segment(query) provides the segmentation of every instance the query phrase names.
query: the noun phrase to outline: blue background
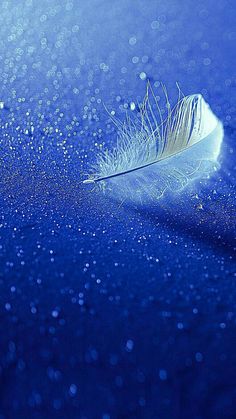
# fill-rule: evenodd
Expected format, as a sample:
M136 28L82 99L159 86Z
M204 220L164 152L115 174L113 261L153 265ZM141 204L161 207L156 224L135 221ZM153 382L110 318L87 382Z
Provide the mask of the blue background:
M231 0L206 1L170 0L163 1L99 0L80 1L12 0L1 2L0 9L0 197L1 210L0 233L0 419L39 418L124 419L128 418L167 419L236 418L236 316L236 296L234 246L235 216L235 2ZM103 103L120 118L141 99L145 93L147 79L151 80L157 94L160 82L165 83L172 98L176 93L176 80L185 94L201 93L224 124L225 136L220 156L221 168L211 179L200 182L180 196L170 197L147 206L137 207L130 202L123 205L81 183L100 149L115 144L117 132L104 108Z

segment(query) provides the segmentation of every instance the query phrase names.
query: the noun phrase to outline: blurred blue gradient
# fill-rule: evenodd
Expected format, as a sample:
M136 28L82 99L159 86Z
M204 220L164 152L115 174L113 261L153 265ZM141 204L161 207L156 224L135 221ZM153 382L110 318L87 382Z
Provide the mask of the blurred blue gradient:
M1 206L0 235L0 419L52 418L111 419L216 419L236 417L236 386L235 316L236 306L235 263L235 26L236 9L234 0L166 1L91 0L87 1L47 0L3 0L0 5L0 202ZM105 147L112 147L116 141L116 129L103 105L114 115L122 119L127 111L134 114L145 93L147 80L151 81L157 95L164 82L173 101L176 96L176 80L185 94L201 93L224 124L225 134L220 157L221 168L211 179L200 182L196 188L176 199L168 199L150 207L137 208L133 205L119 205L106 196L89 190L81 183L99 151Z

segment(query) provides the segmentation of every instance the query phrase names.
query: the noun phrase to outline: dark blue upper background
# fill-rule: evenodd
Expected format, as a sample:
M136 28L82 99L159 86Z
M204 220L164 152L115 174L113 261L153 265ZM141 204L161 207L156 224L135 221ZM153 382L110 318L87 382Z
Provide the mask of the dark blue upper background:
M212 419L236 417L236 340L236 295L234 250L235 204L235 18L236 13L234 0L202 1L130 1L11 0L0 2L0 197L1 209L0 232L0 419L30 418L133 419ZM148 79L152 80L157 95L160 82L165 83L171 97L176 95L176 80L185 94L201 92L225 126L225 136L220 158L221 168L211 179L197 184L180 196L159 201L150 207L121 206L104 195L91 191L80 183L100 148L115 144L116 130L104 108L103 103L121 119L132 104L142 100Z

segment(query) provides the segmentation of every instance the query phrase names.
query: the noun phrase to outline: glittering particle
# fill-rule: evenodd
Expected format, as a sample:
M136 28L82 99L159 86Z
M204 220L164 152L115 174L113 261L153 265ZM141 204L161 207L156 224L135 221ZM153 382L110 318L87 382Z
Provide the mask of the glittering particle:
M54 309L51 314L53 318L58 318L59 314L59 310L58 309Z
M145 72L141 72L139 76L141 80L144 80L142 81L146 80L147 76Z
M139 62L139 57L138 56L134 56L133 58L132 56L132 61L135 65L136 64Z
M202 203L198 203L200 204L196 205L196 209L201 210L203 210L203 206Z
M151 28L154 29L158 29L160 27L160 23L156 20L154 21L152 21L151 24Z
M134 45L135 45L137 41L136 37L132 36L129 40L129 44L133 46Z
M150 58L146 55L145 54L142 58L142 63L147 63L149 59Z
M127 352L131 352L133 350L134 344L133 340L129 339L128 341L127 339L126 346L126 350Z
M103 62L103 63L100 64L100 69L105 72L105 73L109 71L109 66Z
M31 306L31 312L32 314L36 314L37 312L37 308L33 306L32 308Z

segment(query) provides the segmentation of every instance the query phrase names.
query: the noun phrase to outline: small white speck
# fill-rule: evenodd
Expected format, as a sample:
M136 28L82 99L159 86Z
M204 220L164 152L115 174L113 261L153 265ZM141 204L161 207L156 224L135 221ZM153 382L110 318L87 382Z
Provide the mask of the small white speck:
M133 112L135 110L136 106L134 102L131 102L130 104L130 108Z
M137 41L137 40L134 36L129 39L129 44L131 45L135 45Z
M133 350L134 344L133 340L129 339L128 341L127 339L126 346L126 350L127 352L131 352Z
M54 309L51 314L52 314L53 319L54 318L57 318L59 315L59 311L56 309Z
M146 80L147 76L145 72L141 72L139 76L141 80Z
M153 21L151 24L151 28L154 29L158 29L160 27L160 23L157 21Z

